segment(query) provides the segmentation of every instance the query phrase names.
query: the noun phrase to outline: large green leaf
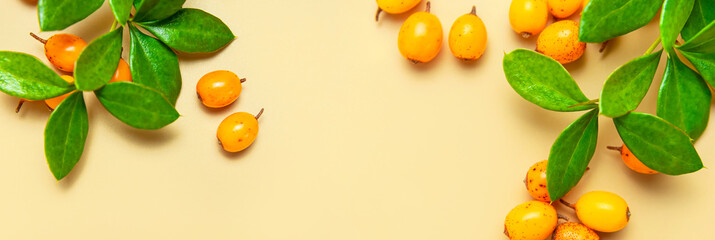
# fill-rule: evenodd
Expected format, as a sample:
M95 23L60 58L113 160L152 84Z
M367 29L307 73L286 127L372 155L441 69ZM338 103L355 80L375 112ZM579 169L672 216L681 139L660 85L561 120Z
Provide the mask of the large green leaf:
M95 90L103 86L110 81L116 70L121 56L122 46L122 33L123 27L118 28L92 41L81 53L76 63L75 72L75 83L78 90L89 91Z
M585 114L570 125L561 133L552 146L548 159L547 170L547 187L551 200L553 201L562 197L566 194L579 182L589 163L595 151L597 141L598 129L598 110L595 109Z
M503 67L507 80L514 90L525 99L545 109L557 111L580 111L595 108L595 104L589 104L573 107L572 106L590 101L583 93L564 67L559 63L551 58L530 50L518 49L504 56Z
M702 162L689 137L683 132L671 124L660 118L648 114L634 112L627 115L614 119L615 126L619 134L627 147L643 164L652 169L659 172L670 175L678 175L695 172L703 168Z
M105 108L118 119L130 126L140 129L159 129L173 122L179 117L179 113L175 110L173 105L160 93L153 89L133 82L116 82L108 84L94 93Z
M715 86L715 54L697 53L693 53L685 51L680 51L681 54L688 59L699 72L704 79L711 85L709 86Z
M683 63L676 57L669 57L662 83L659 91L657 105L657 115L683 130L693 139L698 139L704 131L708 124L712 96L709 87L698 74Z
M691 39L682 45L677 47L679 50L697 53L715 54L715 20L703 29Z
M74 167L81 157L85 144L88 132L88 118L87 111L82 92L75 92L69 96L52 112L47 123L44 134L44 146L46 159L52 173L57 180L64 178Z
M160 92L174 105L176 102L180 92L182 84L182 80L177 56L170 48L160 41L144 34L131 25L131 45L129 61L133 81L140 84L156 89Z
M179 11L175 14L168 18L160 21L139 24L172 48L180 51L193 53L196 52L213 52L229 44L235 37L229 28L218 18L208 13L198 9L191 9L187 8Z
M174 14L181 9L185 1L186 0L134 0L134 5L137 10L135 15L134 20L140 22L147 22L165 19L166 18Z
M0 51L0 91L9 95L30 100L40 100L47 99L59 96L74 90L74 86L65 81L51 69L34 56L23 53L4 51Z
M582 14L580 23L579 40L583 42L600 43L633 31L646 25L654 18L661 6L662 0L592 0Z
M632 60L620 67L608 77L601 92L600 103L600 110L603 115L611 117L618 117L636 109L647 93L657 70L662 52L662 50Z
M109 0L109 2L116 20L117 20L120 25L124 25L127 21L129 17L131 11L132 5L133 0Z
M693 10L690 15L690 16L681 33L682 38L686 41L690 40L694 36L702 29L706 27L711 22L715 21L715 1L709 0L695 0Z
M87 17L101 7L104 1L105 0L39 0L37 7L40 26L41 31L49 31L62 30Z
M671 56L674 52L672 50L676 40L687 21L693 8L694 0L665 0L662 10L660 21L660 29L663 48L667 50Z

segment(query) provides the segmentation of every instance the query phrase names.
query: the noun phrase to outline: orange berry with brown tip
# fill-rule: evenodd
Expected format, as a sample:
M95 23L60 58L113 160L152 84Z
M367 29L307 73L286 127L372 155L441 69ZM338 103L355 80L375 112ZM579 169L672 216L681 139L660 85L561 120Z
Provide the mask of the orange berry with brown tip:
M625 165L632 170L639 173L646 174L656 174L660 172L651 169L644 164L627 148L625 144L621 147L608 147L609 149L619 151L621 154L622 159Z
M510 24L514 31L523 37L528 38L531 36L539 34L546 27L548 19L548 8L546 0L512 0L509 10L509 18Z
M399 31L398 38L398 48L403 57L415 63L425 63L434 59L439 53L441 49L443 40L443 30L440 20L434 14L430 13L430 2L427 2L425 11L412 14L402 25Z
M528 170L525 180L527 190L532 197L536 200L546 202L551 202L547 188L547 175L546 173L548 160L544 160L536 163Z
M563 64L572 62L580 58L585 53L586 43L580 42L578 38L579 34L579 25L577 22L570 20L562 20L549 25L539 36L537 40L537 46L536 51L550 57Z
M234 102L240 96L242 89L242 84L246 79L241 79L233 72L225 70L219 70L217 71L211 72L203 76L198 82L196 88L197 94L204 105L211 108L219 108L224 107Z
M555 231L552 236L552 240L599 240L600 238L595 232L586 226L580 223L571 222L567 222L558 225Z
M530 201L521 204L512 209L508 214L505 220L505 228L504 232L510 240L543 240L553 232L556 227L558 218L555 208L548 203L537 201Z
M224 150L228 152L239 152L249 147L256 139L259 129L258 120L263 112L262 108L259 113L254 117L252 114L244 112L240 112L230 115L221 122L217 130L217 137Z
M109 83L116 82L124 81L125 82L132 82L132 79L130 67L127 63L127 62L120 58L120 60L117 68Z
M74 72L75 63L80 54L87 45L85 41L79 37L71 34L55 34L46 40L39 37L33 33L29 34L44 44L45 54L49 61L60 70L67 72Z

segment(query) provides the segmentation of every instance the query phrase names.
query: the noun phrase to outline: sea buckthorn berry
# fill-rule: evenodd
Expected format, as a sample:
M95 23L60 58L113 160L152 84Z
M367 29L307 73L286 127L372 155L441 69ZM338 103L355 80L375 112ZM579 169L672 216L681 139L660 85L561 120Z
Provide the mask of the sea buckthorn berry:
M132 82L131 70L127 62L120 58L120 60L117 68L109 83L122 81L127 82Z
M87 44L84 40L77 36L70 34L56 34L45 40L32 33L30 33L33 37L44 44L45 53L48 60L60 70L67 72L74 72L75 63L80 54Z
M379 21L379 15L382 11L386 12L390 14L399 14L404 13L408 11L413 8L421 2L421 0L376 0L378 5L378 9L374 20Z
M622 147L608 147L608 149L619 151L621 155L623 161L627 167L636 172L644 174L656 174L659 172L649 168L645 165L638 159L633 154L624 144Z
M556 18L566 18L570 16L579 10L582 4L582 0L548 0L548 5L550 13Z
M561 200L565 205L575 209L577 216L582 223L591 229L601 232L615 232L624 228L627 224L631 215L629 208L625 200L619 196L610 192L600 191L594 191L582 195L574 206L562 200Z
M70 95L75 92L73 90L72 92L53 98L45 100L45 103L50 110L52 110L56 109L59 104ZM71 76L65 75L63 75L60 77L70 84L74 84L74 78Z
M259 128L257 121L263 113L263 109L261 109L259 113L254 117L252 114L244 112L240 112L230 115L220 123L217 132L217 137L224 150L228 152L238 152L243 150L250 146L254 141L257 135Z
M533 164L527 173L525 181L526 187L530 195L536 200L546 202L551 202L547 188L547 177L546 173L548 160L544 160Z
M475 60L482 56L486 48L487 40L487 33L486 28L483 22L476 14L476 8L474 5L470 13L460 16L453 24L449 34L449 47L454 56L460 59L467 60Z
M587 44L578 40L579 32L579 26L577 22L570 20L562 20L548 26L539 36L537 40L537 46L536 51L552 58L563 64L572 62L580 58L583 54Z
M542 240L549 236L553 232L556 227L558 219L557 214L553 206L547 203L538 201L528 201L517 206L508 213L505 222L505 228L504 233L512 240Z
M530 36L539 34L546 26L548 19L548 9L546 0L512 0L509 10L509 18L512 29L525 38L529 38Z
M595 232L584 225L579 223L570 222L566 222L558 225L556 230L552 236L552 240L599 240L600 238Z
M203 76L197 83L196 90L199 97L204 105L211 108L219 108L224 107L234 102L239 96L242 90L242 84L246 79L240 79L234 72L223 70L219 70L217 71L211 72Z
M418 12L411 15L402 25L398 37L398 47L402 55L407 59L415 63L425 63L430 61L436 57L441 49L443 38L443 31L441 23L437 17L430 13L430 2L427 2L426 10L423 12Z

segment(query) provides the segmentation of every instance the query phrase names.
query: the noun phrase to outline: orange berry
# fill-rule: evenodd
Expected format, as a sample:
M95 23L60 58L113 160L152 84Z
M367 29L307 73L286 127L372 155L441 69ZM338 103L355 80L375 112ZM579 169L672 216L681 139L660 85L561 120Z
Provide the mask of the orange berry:
M537 201L530 201L521 204L512 209L508 214L505 220L505 228L504 232L510 240L543 240L553 232L557 224L557 214L553 206L548 203Z
M121 81L130 82L132 82L131 70L127 62L120 58L119 65L118 63L118 67L115 72L115 73L109 83Z
M580 223L570 222L566 222L558 225L552 237L552 240L599 240L600 238L595 232L586 226Z
M221 122L217 130L217 137L224 150L228 152L238 152L243 150L250 146L255 141L259 128L257 119L258 121L264 110L263 109L254 117L252 114L244 112L240 112L230 115Z
M539 34L546 26L548 19L548 9L546 0L512 0L509 10L509 20L513 30L525 38Z
M548 160L544 160L533 164L527 173L525 181L526 186L529 193L535 200L546 202L551 202L547 188L547 175L546 173Z
M75 92L73 91L71 92L54 98L46 99L45 101L45 105L52 110L56 109L59 104L70 95ZM62 75L61 78L68 82L70 84L74 84L74 78L71 76L66 75Z
M80 54L87 44L84 40L77 36L70 34L56 34L45 40L30 32L30 34L39 41L45 44L45 53L48 60L59 69L66 72L73 72L75 63Z
M549 25L539 36L537 40L537 46L536 51L552 58L563 64L572 62L580 58L583 54L587 44L578 40L579 30L579 26L577 22L570 20L562 20Z
M472 6L472 11L457 18L453 24L449 34L449 47L454 56L460 59L467 60L475 60L482 56L486 48L487 40L487 33L486 28L483 22L476 14L476 7Z
M626 146L627 145L622 145L622 147L609 147L609 149L619 151L621 155L623 161L627 167L636 172L644 174L656 174L660 172L651 169L645 165L638 159L636 157Z
M403 57L415 63L425 63L430 61L436 57L441 49L443 38L443 31L441 23L437 17L430 13L430 2L427 2L427 6L426 11L412 14L402 25L398 36L398 48Z
M579 10L582 4L582 0L548 0L548 5L550 13L556 18L566 18L570 16Z
M382 11L386 12L390 14L400 14L408 11L413 8L421 2L421 0L376 0L378 5L378 9L374 20L379 21L379 15Z
M234 102L239 96L242 90L242 83L246 79L240 79L235 73L224 70L220 70L211 72L203 76L197 83L196 90L199 97L204 105L211 108L219 108L224 107Z

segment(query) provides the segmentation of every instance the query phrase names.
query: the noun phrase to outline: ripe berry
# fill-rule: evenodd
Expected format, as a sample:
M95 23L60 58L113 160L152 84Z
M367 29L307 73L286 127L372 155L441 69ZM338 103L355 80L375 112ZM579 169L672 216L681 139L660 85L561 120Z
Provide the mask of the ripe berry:
M546 202L551 202L547 188L547 177L546 173L548 160L544 160L536 163L532 166L527 173L525 181L526 187L530 195L536 200Z
M243 150L250 146L254 141L257 135L259 128L257 121L263 113L263 109L261 109L259 113L254 117L252 114L244 112L240 112L230 115L221 122L217 131L217 137L224 150L228 152L238 152Z
M623 161L627 167L636 172L644 174L654 174L658 173L658 172L649 168L645 165L638 159L633 154L624 144L622 147L608 147L608 149L619 151L621 155Z
M70 34L55 34L46 40L39 37L33 33L29 34L44 44L45 53L48 60L60 70L67 72L73 72L75 63L80 54L87 44L84 40L77 36Z
M548 9L546 0L513 0L509 9L509 17L510 23L513 29L524 38L529 38L530 36L539 34L546 26L548 19Z
M553 232L556 227L558 218L555 210L553 206L547 203L538 201L528 201L517 206L508 213L505 222L505 229L504 233L512 240L543 240Z
M411 15L402 25L398 37L398 47L402 55L407 59L415 63L425 63L430 61L436 57L441 49L443 38L443 31L441 23L437 17L430 13L430 2L427 2L426 10L423 12L418 12Z
M109 83L123 81L128 82L132 82L131 70L127 62L120 58L120 60L117 68Z
M536 51L552 58L563 64L572 62L580 58L583 54L586 48L586 44L578 40L579 30L579 26L577 22L570 20L562 20L548 26L539 36L537 40L537 46Z
M421 0L376 0L378 5L378 9L376 13L375 20L378 21L379 19L379 15L382 11L386 12L390 14L400 14L408 11L413 8L421 2Z
M486 48L487 40L487 33L486 28L483 22L476 14L476 8L474 5L470 13L460 16L453 24L449 34L449 47L454 56L460 59L467 60L475 60L482 56Z
M45 103L50 110L54 110L63 100L73 93L75 92L73 90L72 92L53 98L45 100ZM65 75L63 75L60 77L70 84L74 84L74 78L71 76Z
M570 222L566 222L558 225L555 231L552 236L552 240L599 240L600 238L595 232L584 225L579 223Z
M224 70L219 70L217 71L211 72L203 76L197 83L196 90L199 97L204 105L211 108L219 108L224 107L234 102L239 96L242 90L242 84L246 79L240 79L235 73Z
M548 0L548 5L550 13L556 18L566 18L570 16L579 10L582 4L582 0Z
M561 200L561 202L565 205L574 209L580 221L588 227L596 231L603 232L615 232L624 228L627 224L631 215L629 208L625 200L619 196L610 192L600 191L594 191L585 194L573 205Z

